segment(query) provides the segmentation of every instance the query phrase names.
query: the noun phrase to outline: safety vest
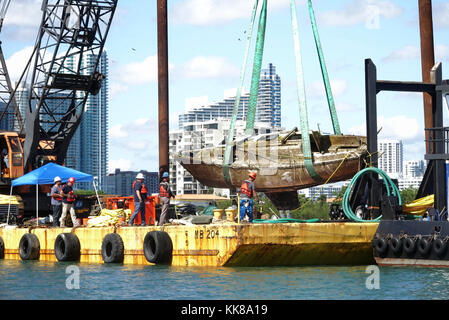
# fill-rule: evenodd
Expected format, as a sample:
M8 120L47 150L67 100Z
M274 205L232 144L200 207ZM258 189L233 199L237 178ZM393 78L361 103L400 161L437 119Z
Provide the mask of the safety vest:
M147 194L148 192L148 191L144 183L140 184L142 185L141 191L140 189L141 194ZM137 181L134 181L132 187L133 191L135 187Z
M160 184L159 195L161 197L170 198L170 197L169 193L165 187L166 186L169 184L163 183Z
M244 180L240 189L241 193L246 195L251 198L253 196L252 192L253 191L249 189L249 185L248 180Z
M62 201L63 198L60 194L62 190L62 188L58 186L57 185L58 193L53 193L59 196L55 197L52 198L57 201Z

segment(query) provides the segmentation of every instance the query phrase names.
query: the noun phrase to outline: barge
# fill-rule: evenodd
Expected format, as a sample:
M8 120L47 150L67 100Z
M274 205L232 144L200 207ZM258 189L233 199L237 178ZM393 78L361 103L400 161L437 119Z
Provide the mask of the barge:
M91 228L87 227L69 228L0 228L0 257L13 260L74 261L85 263L95 263L116 262L126 264L144 265L165 264L174 266L227 267L283 266L322 265L365 265L374 263L371 242L377 228L377 223L320 222L316 223L289 223L267 224L223 222L222 224L183 226L178 225L138 227L105 227Z

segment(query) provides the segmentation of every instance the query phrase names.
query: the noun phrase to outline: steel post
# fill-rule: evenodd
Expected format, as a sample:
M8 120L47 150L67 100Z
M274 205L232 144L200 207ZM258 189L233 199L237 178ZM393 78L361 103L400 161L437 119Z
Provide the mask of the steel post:
M418 0L419 8L420 41L421 45L421 54L422 76L423 82L431 82L430 76L430 72L435 63L433 30L432 13L432 0ZM433 128L432 96L429 93L423 93L424 113L425 128ZM425 132L427 141L429 138L429 132ZM427 151L430 147L429 142L426 142Z
M169 95L168 72L168 39L167 16L167 0L157 0L157 15L158 61L158 109L159 131L159 172L161 177L163 172L169 172Z

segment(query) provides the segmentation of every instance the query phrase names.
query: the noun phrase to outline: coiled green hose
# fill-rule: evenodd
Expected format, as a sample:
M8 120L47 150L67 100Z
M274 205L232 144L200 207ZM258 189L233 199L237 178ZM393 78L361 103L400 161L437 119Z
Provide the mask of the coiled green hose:
M366 173L373 172L378 174L382 177L387 189L387 195L389 196L392 194L397 197L399 201L399 205L402 205L402 201L400 193L398 188L387 174L383 171L377 168L373 167L369 167L360 171L354 176L345 192L343 196L342 203L343 210L346 216L351 220L357 222L377 222L381 220L382 216L380 216L373 220L364 220L356 216L356 215L352 210L349 203L349 198L353 188L357 180Z

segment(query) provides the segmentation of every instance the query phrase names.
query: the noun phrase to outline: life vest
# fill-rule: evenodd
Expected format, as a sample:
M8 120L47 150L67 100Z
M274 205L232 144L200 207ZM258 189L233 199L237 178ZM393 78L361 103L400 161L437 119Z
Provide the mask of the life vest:
M74 202L76 199L76 195L74 195L74 191L72 191L74 190L70 191L67 198L67 202L70 203Z
M169 192L167 191L165 187L168 184L164 183L162 183L160 184L159 195L161 197L170 198Z
M142 183L141 186L142 186L140 191L142 195L143 194L147 194L148 192L148 191L144 183ZM136 183L138 181L134 181L132 185L132 188L134 191Z
M57 185L58 193L53 193L57 195L57 197L53 197L54 200L58 201L62 201L63 199L63 198L60 194L62 190L62 188L58 186Z
M244 180L240 189L240 192L251 198L253 194L252 193L252 192L249 188L249 184L247 180L245 180L245 182Z

